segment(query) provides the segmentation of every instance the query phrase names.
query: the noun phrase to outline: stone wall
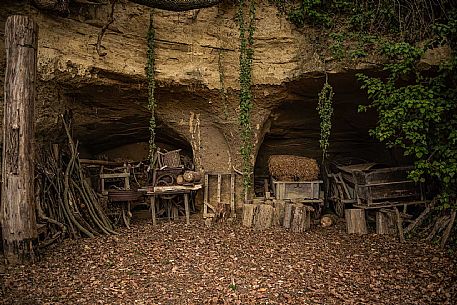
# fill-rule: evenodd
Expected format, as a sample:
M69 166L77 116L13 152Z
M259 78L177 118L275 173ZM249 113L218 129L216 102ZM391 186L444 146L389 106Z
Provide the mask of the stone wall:
M105 56L99 56L96 51L97 36L108 18L110 5L72 4L70 17L64 18L41 12L27 5L27 1L1 1L0 6L0 28L3 32L5 19L12 14L29 14L39 23L39 35L37 121L37 130L42 139L55 140L61 135L58 117L66 110L72 110L75 134L86 151L94 155L126 144L148 141L147 85L144 69L146 61L146 38L149 22L149 8L123 1L116 5L114 14L115 20L106 33L102 43ZM156 10L154 24L156 31L156 63L158 138L164 140L176 139L178 145L191 146L196 164L206 171L230 171L234 168L241 168L238 115L239 31L236 21L237 6L226 3L211 8L179 13ZM314 37L320 34L311 28L297 29L264 0L257 11L253 73L255 105L252 120L255 144L253 163L258 152L264 160L271 153L290 152L287 147L260 152L265 135L280 138L284 128L299 128L301 137L312 143L307 150L311 156L318 155L318 126L315 121L317 96L324 79L324 57L327 72L334 76L337 104L339 91L347 93L343 107L354 108L364 96L357 88L353 72L375 67L373 58L351 63L343 63L317 51ZM288 125L287 104L304 103L309 112L301 125ZM349 135L341 147L333 146L334 151L347 150L351 142L360 140L360 133L366 133L368 126L366 120L359 124L351 117L343 117L340 122L353 121L353 129L363 128L359 134ZM3 34L0 40L0 81L3 80L5 66ZM223 69L225 87L228 93L226 103L222 102L220 91L220 69ZM293 145L301 145L301 138L294 138ZM283 124L277 124L279 116Z

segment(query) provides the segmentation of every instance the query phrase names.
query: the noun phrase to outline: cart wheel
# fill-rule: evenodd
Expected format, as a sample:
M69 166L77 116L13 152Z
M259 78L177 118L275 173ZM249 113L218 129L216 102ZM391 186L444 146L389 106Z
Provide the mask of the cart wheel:
M173 185L174 183L174 179L172 175L166 174L161 176L160 175L157 179L157 181L156 185L159 186L166 186ZM172 199L178 195L175 194L171 194L173 195L161 195L160 194L161 198L168 200Z
M334 202L334 209L337 216L341 218L344 217L344 213L345 207L344 203L340 200L336 199Z

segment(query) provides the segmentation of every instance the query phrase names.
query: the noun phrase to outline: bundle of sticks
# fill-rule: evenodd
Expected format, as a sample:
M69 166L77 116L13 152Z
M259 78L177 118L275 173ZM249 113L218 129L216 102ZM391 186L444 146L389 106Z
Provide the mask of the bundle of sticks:
M77 146L71 137L69 125L63 119L63 123L68 139L68 152L66 156L62 155L57 144L41 150L37 164L36 193L38 220L47 223L48 230L50 237L46 239L44 246L64 237L77 238L83 236L91 237L102 234L117 234L101 203L100 199L87 180L85 176L78 157Z

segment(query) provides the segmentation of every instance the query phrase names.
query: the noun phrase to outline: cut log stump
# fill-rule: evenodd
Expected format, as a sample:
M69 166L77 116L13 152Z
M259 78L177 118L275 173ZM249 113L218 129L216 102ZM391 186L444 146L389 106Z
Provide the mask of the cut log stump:
M379 211L377 212L376 213L376 233L382 235L395 235L397 234L396 221L394 216L392 213L388 213L380 211Z
M285 210L285 202L281 200L274 200L274 210L273 225L276 226L281 226L283 225Z
M295 204L293 208L294 212L293 213L293 219L291 225L291 230L292 232L301 233L309 229L311 225L311 213L310 209L306 206L302 204Z
M243 226L248 227L250 227L249 228L253 226L254 216L256 205L252 204L244 204L243 207L243 217L242 222Z
M346 221L347 231L350 234L366 234L368 233L366 224L365 215L365 210L363 209L346 209L345 212L345 217Z
M259 204L255 210L256 212L254 218L254 226L256 230L264 230L270 228L272 224L273 220L274 209L273 206L266 204Z

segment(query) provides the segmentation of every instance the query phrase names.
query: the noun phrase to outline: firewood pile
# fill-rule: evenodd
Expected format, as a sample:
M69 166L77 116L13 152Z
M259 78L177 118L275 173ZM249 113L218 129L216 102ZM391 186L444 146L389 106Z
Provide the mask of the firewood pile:
M319 167L317 161L314 159L303 157L291 155L272 155L269 159L268 165L270 174L277 180L284 181L313 181L318 179L319 173Z
M70 134L70 128L64 120L64 125L68 138L68 150L58 149L58 145L42 149L38 155L36 177L35 182L36 204L39 223L46 223L47 229L47 235L40 246L45 246L65 237L77 238L82 236L91 237L102 234L116 234L112 223L105 211L106 207L89 183L78 158L77 145L73 140Z

